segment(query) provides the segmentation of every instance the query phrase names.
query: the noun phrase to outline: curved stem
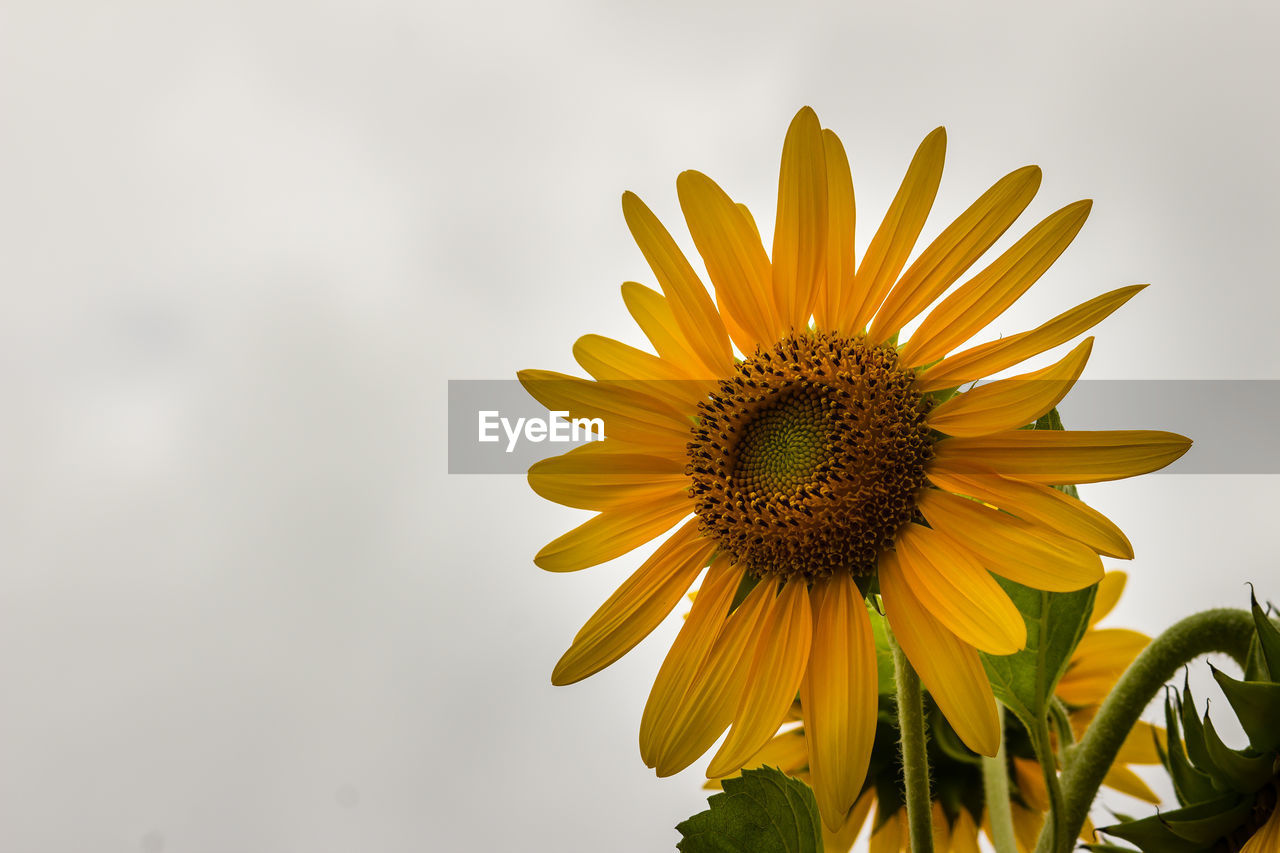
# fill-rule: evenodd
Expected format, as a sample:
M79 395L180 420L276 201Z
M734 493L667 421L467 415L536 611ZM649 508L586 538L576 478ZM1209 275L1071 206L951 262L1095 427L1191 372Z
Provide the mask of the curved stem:
M1238 609L1216 609L1199 613L1179 621L1154 640L1133 662L1104 702L1083 738L1069 753L1069 763L1061 777L1065 809L1066 838L1075 838L1079 835L1098 789L1125 739L1147 706L1178 669L1200 655L1215 652L1227 653L1243 667L1254 628L1250 612ZM1036 853L1049 853L1048 833L1042 833Z
M991 757L983 756L981 760L984 786L984 800L990 821L993 840L997 853L1017 853L1016 839L1013 828L1008 781L1008 769L1004 738L1002 737L997 755ZM1004 732L1004 707L998 704L997 709L1000 722L1000 730Z
M907 813L912 853L934 853L929 769L926 748L926 733L920 680L890 632L890 643L893 647L897 693L897 709Z

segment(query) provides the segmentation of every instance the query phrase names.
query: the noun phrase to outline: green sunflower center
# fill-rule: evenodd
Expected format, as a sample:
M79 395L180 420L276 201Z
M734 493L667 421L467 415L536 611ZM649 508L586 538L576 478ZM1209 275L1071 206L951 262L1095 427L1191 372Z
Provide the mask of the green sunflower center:
M733 479L749 494L782 494L819 476L819 470L827 460L832 437L822 395L813 388L802 388L783 394L765 404L743 428L733 467Z
M899 368L894 346L871 346L864 337L844 338L822 333L795 334L739 363L734 374L701 404L689 451L692 492L702 529L754 575L822 577L841 570L857 575L873 572L877 553L890 546L897 531L915 515L915 495L925 483L924 467L932 456L932 441L926 421L928 402L915 388L914 373Z

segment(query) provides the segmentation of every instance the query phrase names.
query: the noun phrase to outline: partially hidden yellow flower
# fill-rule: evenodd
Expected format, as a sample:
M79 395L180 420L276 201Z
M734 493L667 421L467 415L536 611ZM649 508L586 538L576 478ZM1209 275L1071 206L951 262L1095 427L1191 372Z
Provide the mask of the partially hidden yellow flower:
M1100 583L1087 632L1069 662L1069 669L1055 694L1070 705L1069 720L1077 737L1082 736L1103 698L1150 639L1136 632L1093 627L1115 607L1126 583L1125 573L1111 570ZM905 809L899 797L901 782L894 723L887 700L877 726L870 773L855 805L838 828L824 827L825 853L848 853L875 807L870 853L907 853L910 847ZM968 853L979 850L979 832L991 833L978 766L938 747L939 741L949 741L949 732L936 730L947 722L935 719L930 754L935 853ZM1040 766L1029 751L1026 755L1012 754L1009 760L1011 806L1015 836L1020 853L1034 851L1050 802ZM1163 729L1142 722L1130 733L1104 783L1112 788L1158 805L1159 798L1128 765L1160 764L1155 738L1163 739ZM812 785L801 710L797 705L784 729L744 765L745 770L769 765ZM1006 724L1018 734L1022 725L1011 715ZM1026 736L1010 738L1013 743L1029 747ZM1092 828L1087 826L1081 837L1091 841ZM720 787L721 779L709 781L708 787Z
M1080 336L1143 288L1140 284L1105 293L1030 330L959 350L1044 274L1082 226L1091 203L1076 201L1049 215L960 286L950 289L1018 218L1040 186L1040 168L1025 166L999 180L907 264L940 185L946 136L940 127L922 142L882 223L855 264L853 180L841 142L807 107L796 114L784 142L771 257L749 212L702 173L684 171L676 181L681 208L715 290L714 301L669 232L634 194L623 195L623 216L662 290L624 283L623 301L654 347L654 354L595 334L579 339L573 353L592 380L546 371L521 371L521 382L547 409L604 421L608 438L536 464L529 471L530 486L546 499L599 513L541 549L534 562L551 572L573 571L608 562L680 526L585 624L553 671L554 684L577 682L617 660L663 620L708 564L702 591L657 676L639 728L641 757L663 777L691 765L729 729L707 772L715 777L738 769L774 735L798 692L803 700L815 790L825 823L840 825L861 790L875 727L874 651L862 596L878 589L897 640L958 735L976 752L994 754L1000 739L994 700L977 653L1009 654L1025 645L1024 619L990 573L1045 591L1075 590L1103 577L1099 554L1129 559L1131 544L1111 520L1051 486L1119 479L1162 468L1186 452L1189 440L1166 432L1025 430L1061 400L1085 368L1091 337L1048 367L955 393L958 389ZM920 324L904 343L902 329L917 318Z

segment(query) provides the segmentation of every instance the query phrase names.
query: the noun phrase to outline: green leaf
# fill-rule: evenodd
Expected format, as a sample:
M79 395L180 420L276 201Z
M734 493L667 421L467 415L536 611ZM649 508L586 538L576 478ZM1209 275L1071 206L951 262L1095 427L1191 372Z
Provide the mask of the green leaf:
M1244 667L1244 680L1249 681L1270 681L1271 677L1265 657L1256 632L1250 640Z
M1129 821L1106 827L1100 827L1100 831L1133 843L1146 853L1209 853L1215 840L1243 820L1242 807L1245 813L1252 802L1251 798L1243 800L1236 796L1230 796L1133 821Z
M1253 797L1240 800L1231 806L1231 799L1219 800L1216 811L1210 814L1181 817L1175 812L1167 813L1162 816L1164 822L1173 833L1186 840L1203 845L1211 845L1220 838L1243 824L1253 809ZM1184 816L1192 810L1180 810Z
M1233 750L1226 746L1218 735L1210 717L1206 711L1203 722L1206 746L1216 765L1223 770L1227 783L1233 790L1246 794L1256 792L1272 778L1273 757L1269 754L1248 754L1251 750Z
M1100 831L1132 843L1145 853L1207 853L1208 848L1202 845L1192 843L1171 832L1158 815L1134 821L1122 823L1107 827L1101 827Z
M1221 790L1226 790L1231 786L1224 771L1217 766L1208 748L1203 725L1196 711L1194 700L1189 688L1189 673L1181 696L1177 701L1177 709L1182 725L1183 744L1187 755L1193 766L1212 781L1214 787Z
M1196 769L1190 761L1181 738L1175 706L1177 695L1175 690L1172 698L1166 697L1165 710L1168 750L1161 756L1170 774L1178 800L1183 804L1192 804L1207 800L1219 795L1210 777Z
M708 798L709 809L693 816L676 827L683 837L676 848L684 853L821 853L823 846L820 820L814 796L808 786L774 768L763 768L756 770L746 770L740 777L723 780L723 791Z
M1276 678L1280 678L1280 631L1261 608L1251 587L1251 607L1256 629L1256 634L1265 658L1269 675Z
M1096 585L1071 593L1050 593L1023 586L997 576L998 581L1023 615L1027 630L1027 645L1023 650L1007 656L982 655L982 660L996 696L1030 730L1038 727L1045 716L1057 685L1066 670L1072 654L1088 626L1096 592Z
M868 600L867 607L874 638L878 678L878 693L884 695L896 695L895 668L892 650L888 641L886 619Z
M1239 681L1226 675L1216 668L1211 666L1212 673L1235 712L1253 748L1260 752L1270 752L1280 749L1280 727L1274 722L1280 718L1280 683L1266 682Z

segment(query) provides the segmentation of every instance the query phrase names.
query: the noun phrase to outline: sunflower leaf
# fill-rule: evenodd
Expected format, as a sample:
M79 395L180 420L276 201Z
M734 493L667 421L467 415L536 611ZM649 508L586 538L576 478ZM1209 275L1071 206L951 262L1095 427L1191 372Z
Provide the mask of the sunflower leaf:
M1274 676L1280 679L1280 630L1259 605L1251 588L1251 609L1256 629L1256 635L1267 665L1268 675Z
M676 848L685 853L821 853L823 846L820 818L812 791L804 783L785 775L778 769L765 767L757 770L746 770L740 777L723 780L723 792L708 798L709 808L676 826L683 837Z
M1252 799L1242 799L1238 796L1228 796L1148 817L1099 828L1101 832L1133 843L1146 853L1208 853L1216 839L1241 821L1252 803Z
M893 659L893 654L887 638L887 629L885 617L868 601L867 607L874 637L878 679L878 693L884 695L894 695L896 690L895 673L895 665Z
M1268 752L1280 749L1280 728L1275 727L1275 720L1280 719L1280 682L1264 682L1238 681L1212 667L1212 673L1236 714L1253 748L1259 752Z
M1211 799L1219 794L1210 777L1196 768L1192 762L1180 732L1179 722L1182 704L1175 690L1171 695L1167 695L1165 705L1166 734L1168 749L1162 756L1173 782L1176 795L1180 803L1187 804L1196 803Z
M1072 654L1087 628L1096 592L1096 585L1070 593L1051 593L1026 587L1003 578L995 577L1022 614L1027 628L1027 646L1013 655L1001 656L982 654L982 660L996 697L1030 729L1039 726L1044 719L1058 682L1066 671Z
M1227 747L1218 735L1207 712L1203 719L1203 727L1207 749L1212 756L1216 765L1225 772L1227 782L1232 789L1241 793L1252 793L1262 788L1272 777L1272 768L1273 760L1271 754L1251 754L1251 750L1233 750Z

